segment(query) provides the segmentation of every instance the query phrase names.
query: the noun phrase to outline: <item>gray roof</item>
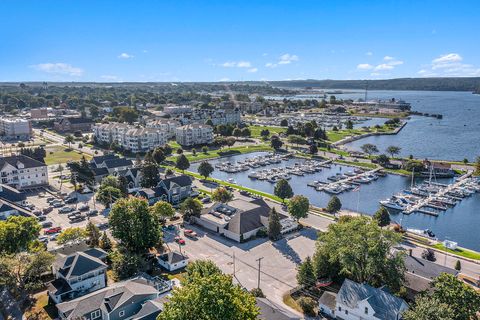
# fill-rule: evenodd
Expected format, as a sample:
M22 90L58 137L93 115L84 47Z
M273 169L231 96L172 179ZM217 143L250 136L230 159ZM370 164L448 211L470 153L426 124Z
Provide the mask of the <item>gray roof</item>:
M139 312L135 315L134 319L137 320L156 320L156 319L158 315L163 309L163 301L159 298L160 299L150 300L146 301L142 306L142 307Z
M126 166L132 166L133 164L133 162L132 161L125 158L120 158L116 159L113 159L105 160L104 163L107 168L114 168Z
M108 154L106 155L98 156L94 156L91 161L92 162L96 164L100 164L104 162L106 160L114 159L119 158L117 155L113 154Z
M46 167L46 164L44 163L24 155L19 154L19 155L10 156L4 157L0 157L0 169L3 168L6 163L7 163L18 169L18 167L17 166L19 162L23 164L25 169L26 168L45 167Z
M327 307L331 310L335 310L336 306L336 302L337 294L332 292L325 291L319 300L319 305L323 305Z
M48 286L48 291L54 295L58 296L68 292L71 292L72 290L71 286L69 284L65 279L61 278L57 278L49 283Z
M181 187L190 186L192 183L192 178L186 175L179 175L181 176L177 176L169 178L163 179L162 181L167 189L169 190L171 188L171 184L174 183L180 186Z
M145 278L139 277L127 281L115 283L108 287L96 291L89 294L67 302L57 304L57 308L61 313L65 314L67 319L74 319L81 318L85 315L99 309L106 313L110 313L114 310L126 304L138 304L138 311L141 311L141 303L149 299L150 295L158 295L158 290L153 287Z
M458 275L458 271L454 269L423 259L410 256L411 255L406 255L404 259L405 263L406 271L417 275L426 278L432 279L438 277L442 273L446 273L454 275Z
M408 306L404 300L389 293L384 287L380 288L374 288L367 284L359 284L346 278L340 290L337 295L337 301L353 309L357 308L359 302L366 300L373 309L375 313L374 316L377 318L387 320L394 320L398 319L398 315L403 311L405 306Z
M93 250L88 250L84 252L77 252L73 254L66 256L60 255L54 263L57 270L67 279L73 278L90 272L98 269L102 269L108 267L100 258L104 257L105 252L100 249L95 249Z
M4 184L0 184L0 198L2 198L8 201L14 202L18 202L22 201L26 199L26 194L22 191L20 191L14 188Z
M184 260L188 259L187 257L182 254L175 251L170 251L159 256L158 258L170 264L177 263Z
M257 305L260 309L260 313L257 319L264 320L298 320L303 318L298 316L287 310L281 306L271 301L266 298L256 298Z

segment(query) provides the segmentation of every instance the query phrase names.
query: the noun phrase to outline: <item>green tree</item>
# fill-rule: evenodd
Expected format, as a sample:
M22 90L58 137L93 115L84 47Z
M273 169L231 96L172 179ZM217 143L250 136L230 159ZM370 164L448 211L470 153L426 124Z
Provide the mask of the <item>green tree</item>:
M290 200L288 204L288 211L292 217L294 217L297 221L301 218L305 218L308 216L308 212L310 205L308 198L302 195L294 195Z
M237 129L236 127L233 131L233 136L238 137L242 136L242 131L241 129L237 127Z
M392 158L400 153L401 149L400 147L396 146L392 146L394 145L387 147L386 152L391 155Z
M175 166L178 169L182 170L183 172L190 167L190 165L189 161L185 155L181 154L182 155L177 156Z
M271 138L270 142L271 146L274 150L277 150L281 148L283 144L279 136L275 135L274 134Z
M454 275L443 273L432 281L433 292L431 295L432 298L436 299L441 303L448 304L454 313L454 316L449 319L456 320L472 319L480 309L480 294L476 292L473 288L459 280Z
M105 187L100 187L97 192L96 195L96 200L98 201L107 207L109 207L119 199L123 197L121 190L117 188L111 186L107 186Z
M67 144L68 144L69 148L71 148L71 144L75 141L75 138L71 135L70 134L66 136L64 140L64 143Z
M110 252L112 248L112 244L110 239L107 234L106 231L104 231L99 241L99 247L107 252Z
M282 199L282 203L287 198L291 198L294 194L291 187L286 179L280 179L276 184L274 188L274 195Z
M279 215L274 207L270 210L268 221L268 236L270 240L276 240L280 238L281 234L281 230L282 226L281 227Z
M455 318L454 311L450 307L448 303L444 303L435 298L433 298L427 295L421 295L415 299L415 305L406 311L402 315L402 319L407 320L450 320Z
M318 153L318 146L317 148L316 144L311 144L309 147L309 153L313 155Z
M205 179L206 180L214 170L213 166L208 162L207 161L203 161L199 166L198 169L198 173L204 177Z
M97 247L99 244L101 233L100 229L94 224L90 221L86 224L86 228L85 228L88 241L88 244L92 247Z
M378 153L378 149L375 145L368 143L363 145L362 144L361 148L363 152L368 154L369 156L375 153Z
M257 319L259 312L255 299L251 294L245 291L238 285L233 285L231 276L220 273L215 273L204 277L198 275L190 278L181 288L174 290L169 302L164 305L164 309L158 316L157 320L182 320L186 319L209 320L221 320L225 319L236 320L252 320Z
M351 120L347 120L346 125L346 129L351 130L353 129L353 122Z
M195 278L202 277L208 277L213 275L222 273L220 269L213 262L209 260L198 260L188 264L186 270L186 274L184 278L185 283L193 282Z
M376 157L376 159L377 163L383 166L388 165L386 164L390 163L390 160L387 155L383 154L382 154Z
M175 214L175 210L170 203L169 203L165 201L157 201L150 209L154 215L155 214L162 224L163 223L164 223L167 218L172 218Z
M220 187L216 189L215 190L212 194L212 198L213 200L218 202L227 203L233 199L233 194L225 188L224 187Z
M152 156L148 156L146 155L144 160L142 163L140 171L141 173L141 179L140 183L142 187L149 188L156 187L160 181L160 177L157 163L155 161Z
M207 146L203 146L202 148L202 152L205 154L208 154L209 148Z
M280 123L280 126L284 127L288 127L288 120L286 119L282 119Z
M475 169L475 175L478 175L476 176L480 175L480 156L476 158Z
M457 260L455 266L455 270L460 271L461 269L461 264L460 260Z
M304 138L298 135L289 135L288 138L288 142L294 144L296 144L298 146L300 144L306 144L307 142Z
M203 206L201 202L199 200L191 198L187 198L182 204L180 208L180 212L182 213L183 217L183 219L188 221L191 217L199 217Z
M87 238L87 233L85 229L84 228L76 227L71 227L73 228L68 228L64 230L58 235L57 239L57 243L60 244L64 244L73 241L79 241L86 240Z
M115 280L121 280L132 277L140 272L145 271L147 267L146 262L142 255L138 253L129 251L123 248L114 251L109 255L111 262L111 267L114 274Z
M0 221L0 254L4 253L9 254L26 250L31 243L38 237L41 227L36 219L32 217L14 216L10 216L4 221Z
M148 202L144 199L131 197L127 199L119 199L113 206L109 215L109 221L112 231L113 237L119 239L124 247L133 252L141 253L159 243L162 237L160 221L157 217L149 208Z
M373 218L377 223L380 227L384 227L389 225L391 220L387 209L382 206L377 210L373 216Z
M298 299L298 303L304 314L310 317L312 317L316 316L315 309L317 302L313 299L311 297L307 297L303 296Z
M342 205L339 198L336 196L332 196L327 205L326 210L327 212L332 213L336 213L341 210Z
M307 257L303 263L299 266L297 274L297 281L298 285L303 286L301 287L309 288L315 285L315 278L313 264L311 259L309 255Z
M317 278L329 277L333 278L346 277L359 283L367 283L375 287L385 285L395 293L400 289L404 278L404 253L394 253L393 249L401 240L401 235L389 230L380 228L375 222L366 217L347 217L334 224L329 225L327 232L319 234L316 244L315 253L313 259Z
M404 169L408 171L412 172L412 171L416 173L421 172L425 170L423 163L419 161L415 160L409 160L404 165Z
M154 160L157 164L161 164L165 159L166 158L163 150L161 149L163 148L155 148L155 149L152 155Z

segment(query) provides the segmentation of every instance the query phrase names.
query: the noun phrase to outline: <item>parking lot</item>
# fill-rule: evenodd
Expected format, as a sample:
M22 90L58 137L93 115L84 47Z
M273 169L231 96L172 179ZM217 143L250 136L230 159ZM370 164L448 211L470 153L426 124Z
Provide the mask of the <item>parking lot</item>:
M273 243L264 237L243 243L238 243L223 237L194 225L185 225L185 228L193 230L198 234L195 240L184 236L183 229L178 227L174 230L164 230L165 240L171 250L182 250L191 260L205 259L212 260L226 273L234 275L234 280L248 290L257 287L258 277L258 259L262 258L261 262L260 287L268 298L283 305L282 296L291 289L297 286L296 276L298 264L308 256L313 254L316 235L316 230L307 228L288 235L284 238ZM185 241L185 245L181 246L173 240L176 235L181 236Z
M32 212L40 210L41 211L46 208L53 207L48 201L49 199L60 203L57 208L53 208L50 212L43 214L45 220L39 223L51 222L52 227L60 227L64 230L73 227L85 227L89 220L96 224L101 224L108 221L106 217L102 215L104 208L102 204L94 202L93 193L87 194L81 194L74 192L65 192L62 196L50 193L42 188L37 188L26 192L27 196L27 202L33 205ZM73 211L78 211L83 206L85 206L84 210L80 213L86 218L84 220L72 221L69 217L70 212L61 213L62 208L71 207ZM79 200L73 203L67 204L62 200L67 197L75 197ZM48 241L47 248L53 248L57 246L56 242L52 240L53 241ZM86 214L91 210L98 210L98 214L90 216ZM46 227L41 233L41 237L44 235L44 231L50 227ZM85 208L87 204L88 209Z

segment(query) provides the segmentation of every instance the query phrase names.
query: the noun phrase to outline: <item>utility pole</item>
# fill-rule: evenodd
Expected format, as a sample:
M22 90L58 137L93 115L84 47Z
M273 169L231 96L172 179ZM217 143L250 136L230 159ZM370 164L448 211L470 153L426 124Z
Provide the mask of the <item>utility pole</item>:
M233 276L235 277L236 268L235 263L235 252L233 252Z
M260 289L260 278L261 264L261 260L265 257L261 257L255 260L258 261L258 277L257 288Z

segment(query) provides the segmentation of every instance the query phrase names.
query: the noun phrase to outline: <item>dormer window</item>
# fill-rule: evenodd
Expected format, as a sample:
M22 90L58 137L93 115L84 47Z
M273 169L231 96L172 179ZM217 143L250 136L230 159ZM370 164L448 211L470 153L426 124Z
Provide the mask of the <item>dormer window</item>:
M364 309L365 314L368 314L368 307L365 307L365 311Z

